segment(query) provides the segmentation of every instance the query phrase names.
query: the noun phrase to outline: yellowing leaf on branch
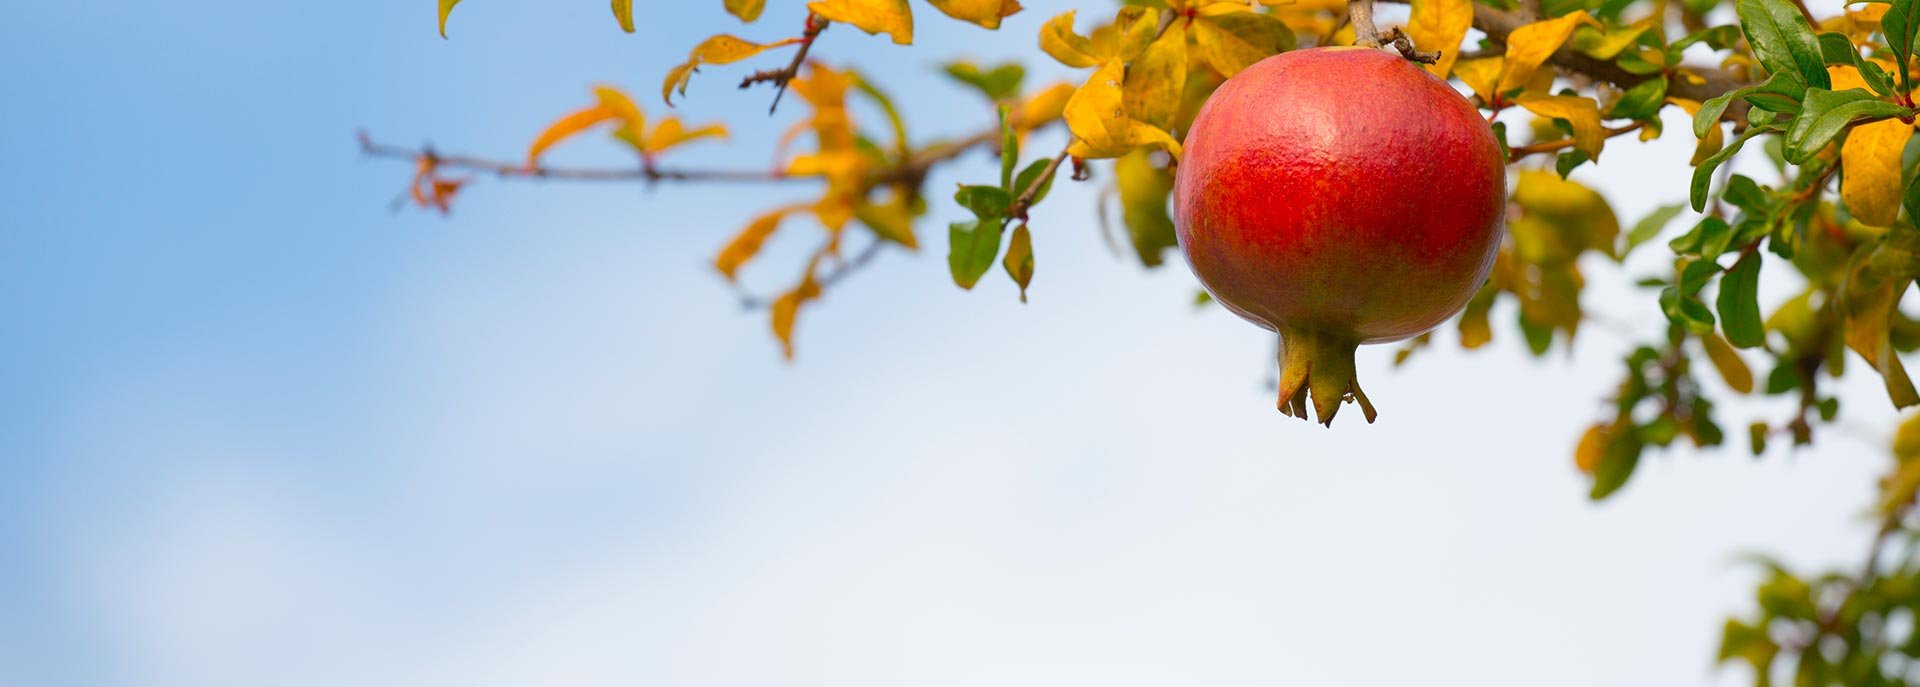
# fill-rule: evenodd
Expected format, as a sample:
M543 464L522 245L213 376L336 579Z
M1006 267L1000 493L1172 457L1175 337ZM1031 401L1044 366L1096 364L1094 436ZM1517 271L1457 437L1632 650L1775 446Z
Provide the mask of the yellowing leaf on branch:
M1913 126L1894 119L1856 126L1848 134L1841 152L1841 197L1852 216L1865 224L1878 227L1888 227L1894 224L1900 208L1902 195L1902 154L1914 132ZM1828 67L1834 90L1868 88L1855 67Z
M539 157L552 146L568 138L587 130L597 124L615 119L616 114L603 105L598 104L567 114L551 124L535 138L528 151L526 165L530 169L537 167Z
M1519 27L1509 34L1502 73L1496 90L1503 93L1525 85L1546 60L1567 41L1577 26L1584 24L1602 28L1600 24L1582 9L1568 15Z
M725 9L743 22L748 23L754 22L761 14L765 7L765 0L725 0Z
M821 257L825 253L815 254L807 266L805 275L800 284L776 298L770 309L770 317L772 330L782 345L783 356L788 360L792 360L794 353L792 336L799 309L802 305L819 297L821 289L814 275Z
M729 281L736 281L738 269L758 253L766 239L772 235L786 216L794 212L806 209L805 205L794 205L779 208L756 217L740 232L731 239L715 258L714 265Z
M1079 68L1091 67L1102 61L1094 52L1091 40L1074 32L1075 11L1069 11L1054 17L1042 26L1040 34L1040 46L1043 51L1068 67Z
M1067 102L1063 113L1069 127L1076 139L1069 149L1070 154L1082 158L1108 158L1121 156L1140 146L1160 145L1177 157L1181 146L1166 131L1128 117L1124 109L1122 81L1124 68L1119 60L1111 60L1095 73Z
M1113 23L1097 28L1089 37L1095 53L1103 60L1116 58L1124 62L1132 61L1140 55L1154 38L1158 25L1159 10L1153 8L1135 5L1123 6L1117 13Z
M1496 88L1504 60L1498 57L1459 61L1453 68L1453 72L1483 101L1490 104L1495 101Z
M612 10L619 24L624 32L633 33L635 29L633 14L633 0L611 0Z
M808 9L823 18L852 25L869 34L887 33L894 43L904 45L913 43L913 20L907 0L817 0L807 4Z
M1882 280L1873 275L1867 260L1856 260L1850 271L1844 297L1837 305L1844 318L1846 344L1882 375L1890 397L1897 409L1920 404L1920 395L1915 388L1890 340L1890 327L1901 296L1908 287L1910 279Z
M729 134L728 130L721 124L709 124L688 130L677 117L668 116L663 119L652 132L646 135L643 140L643 149L648 155L657 154L684 143L704 138L726 138Z
M449 14L453 9L462 0L439 0L438 11L439 32L443 39L447 37L446 29L446 25Z
M686 62L669 70L663 85L663 99L671 106L671 95L676 91L684 96L692 75L701 64L728 64L749 58L771 49L799 43L801 39L795 38L784 39L765 44L754 43L728 34L719 34L706 39L692 49Z
M1170 25L1163 36L1152 43L1141 56L1126 67L1123 88L1124 111L1127 116L1161 129L1168 129L1179 109L1186 82L1188 62L1187 39L1185 31L1178 21Z
M1014 109L1009 118L1010 122L1015 128L1023 130L1034 128L1060 118L1066 104L1076 90L1070 83L1060 82L1052 85L1027 99Z
M1010 16L1023 8L1017 0L927 0L936 8L951 17L976 24L989 29L997 29L1002 18Z
M1458 57L1458 49L1471 26L1473 15L1473 0L1412 0L1411 14L1405 31L1418 49L1441 52L1439 61L1424 67L1444 80Z
M1236 5L1237 10L1197 16L1193 23L1195 41L1200 55L1210 67L1224 76L1230 77L1261 60L1294 47L1295 39L1292 29L1275 16L1251 11L1245 5Z
M1576 149L1597 160L1607 136L1601 121L1598 105L1593 99L1577 96L1524 96L1514 102L1537 116L1567 120L1572 127Z

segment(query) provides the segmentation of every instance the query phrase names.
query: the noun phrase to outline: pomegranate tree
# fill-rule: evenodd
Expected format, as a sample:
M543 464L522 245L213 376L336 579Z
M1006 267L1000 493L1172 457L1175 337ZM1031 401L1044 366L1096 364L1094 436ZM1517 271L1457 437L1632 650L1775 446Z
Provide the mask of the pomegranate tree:
M1197 278L1225 308L1282 336L1279 409L1304 420L1309 397L1318 421L1329 426L1342 400L1357 400L1371 423L1377 414L1355 379L1354 353L1359 344L1392 342L1427 332L1459 312L1484 282L1503 236L1505 160L1501 146L1475 107L1443 82L1403 57L1365 47L1331 47L1282 53L1259 62L1221 85L1194 119L1177 172L1173 203L1178 240Z

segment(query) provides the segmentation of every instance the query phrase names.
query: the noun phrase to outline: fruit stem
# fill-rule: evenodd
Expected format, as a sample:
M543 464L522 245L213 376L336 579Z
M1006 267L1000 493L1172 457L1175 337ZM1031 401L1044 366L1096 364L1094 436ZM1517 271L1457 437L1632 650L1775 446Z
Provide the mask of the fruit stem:
M1378 413L1357 384L1354 359L1357 343L1340 336L1306 330L1282 329L1279 362L1281 366L1278 407L1283 414L1306 420L1308 400L1312 402L1315 419L1321 424L1329 427L1342 402L1358 401L1368 422L1374 422Z

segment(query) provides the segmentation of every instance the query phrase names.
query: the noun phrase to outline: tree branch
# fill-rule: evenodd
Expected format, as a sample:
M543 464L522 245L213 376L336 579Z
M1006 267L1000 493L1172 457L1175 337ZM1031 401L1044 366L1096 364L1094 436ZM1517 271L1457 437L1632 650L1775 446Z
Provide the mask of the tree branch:
M675 169L662 169L647 165L631 168L575 168L540 166L528 167L524 162L510 162L456 154L442 154L430 147L412 148L375 142L364 132L360 132L359 139L362 154L370 157L409 160L430 159L438 168L472 171L507 178L555 179L583 181L624 181L763 182L803 180L808 177L795 177L776 171Z
M1569 138L1514 147L1510 149L1509 162L1517 162L1529 155L1556 151L1571 147L1576 143L1575 139ZM1605 130L1606 137L1610 138L1639 130L1644 127L1644 122L1637 121L1621 127L1610 127Z
M1563 46L1549 57L1548 62L1558 67L1627 88L1657 76L1630 73L1613 61L1595 58ZM1697 84L1678 78L1670 80L1669 95L1701 102L1748 84L1728 70L1708 67L1683 66L1687 71L1700 77L1703 81ZM1513 31L1532 22L1518 13L1501 10L1475 2L1473 24L1495 42L1504 44ZM1743 116L1744 108L1729 107L1726 117ZM1380 0L1386 2L1404 3L1409 0Z

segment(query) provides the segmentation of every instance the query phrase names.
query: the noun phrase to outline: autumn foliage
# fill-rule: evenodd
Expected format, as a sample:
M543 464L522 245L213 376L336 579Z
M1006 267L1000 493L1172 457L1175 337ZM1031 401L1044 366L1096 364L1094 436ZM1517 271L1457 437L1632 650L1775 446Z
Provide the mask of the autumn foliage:
M361 142L367 153L413 161L412 203L444 213L475 177L625 179L637 182L791 182L819 189L812 201L765 208L729 237L716 235L715 269L729 281L751 268L769 236L809 223L825 230L788 288L758 300L789 358L801 312L884 250L944 250L953 283L968 290L997 269L1024 291L1038 278L1028 215L1056 183L1093 178L1119 197L1126 237L1143 266L1160 266L1177 243L1169 203L1195 117L1223 83L1273 55L1311 47L1359 45L1410 61L1471 99L1506 163L1505 226L1490 272L1451 323L1467 349L1489 343L1496 304L1511 301L1526 349L1539 356L1569 344L1593 318L1582 306L1583 269L1616 266L1634 251L1660 251L1672 269L1638 282L1668 324L1623 360L1621 380L1590 427L1569 445L1597 500L1618 492L1649 452L1681 441L1704 449L1735 442L1758 456L1775 446L1808 444L1841 410L1826 381L1851 371L1883 379L1886 396L1847 403L1920 404L1900 355L1920 344L1920 326L1898 304L1920 272L1920 183L1916 184L1914 49L1920 0L1860 1L1819 17L1798 0L1412 0L1404 26L1376 26L1373 0L1139 0L1034 18L1013 0L815 0L791 27L761 24L765 0L723 0L742 28L691 42L685 62L662 66L658 107L612 88L598 87L533 136L524 156L495 160ZM1758 683L1913 685L1920 640L1910 619L1920 610L1920 565L1882 564L1889 542L1904 541L1920 472L1920 425L1903 428L1876 517L1884 524L1864 569L1807 581L1775 565L1754 617L1728 622L1722 660L1750 664ZM1000 125L968 137L915 140L883 86L833 58L834 41L914 42L916 22L952 21L1033 35L1034 55L1082 72L1072 83L1028 84L1021 64L948 63L945 75L999 107ZM690 145L727 137L726 127L660 114L706 81L769 89L771 107L800 109L768 169L709 169L691 163ZM1567 177L1575 169L1599 165L1609 147L1677 135L1695 140L1686 198L1625 224L1601 195ZM603 133L636 156L633 168L584 169L548 166L545 151L590 132ZM1703 375L1717 376L1732 393L1778 395L1796 401L1787 417L1723 418ZM981 149L999 155L999 173L949 192L925 187L929 169ZM930 230L919 221L932 202L956 205L970 218ZM1031 132L1062 125L1070 136L1063 150L1025 151ZM613 24L630 33L647 20L628 0L612 0ZM1758 284L1775 279L1802 286L1785 301L1762 304ZM1400 345L1395 361L1408 362L1432 340L1425 334ZM1735 156L1766 164L1758 177L1730 171ZM439 0L439 31L446 33L460 0ZM848 106L863 99L884 117L859 119ZM1665 113L1692 125L1669 132Z

